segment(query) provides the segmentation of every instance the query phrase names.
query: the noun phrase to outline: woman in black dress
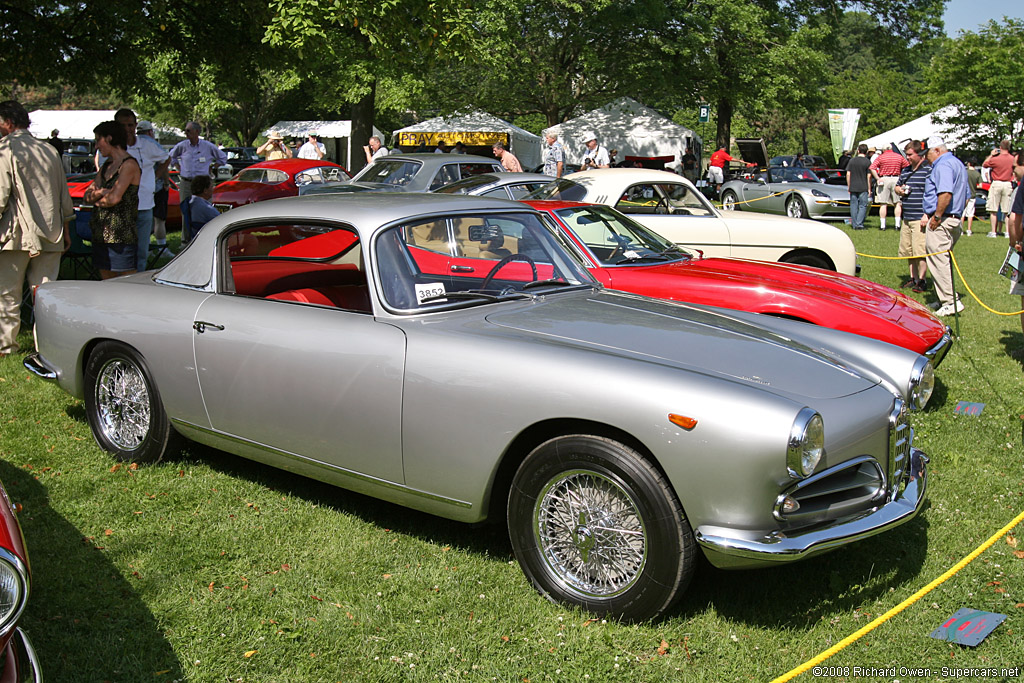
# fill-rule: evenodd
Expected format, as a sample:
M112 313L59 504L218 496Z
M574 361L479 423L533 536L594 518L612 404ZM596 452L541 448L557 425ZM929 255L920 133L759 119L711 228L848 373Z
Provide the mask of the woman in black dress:
M97 151L106 158L95 178L84 194L85 201L93 205L91 221L93 256L95 266L103 279L136 272L138 193L141 171L139 164L127 152L127 136L124 127L115 121L107 121L98 125L94 130Z

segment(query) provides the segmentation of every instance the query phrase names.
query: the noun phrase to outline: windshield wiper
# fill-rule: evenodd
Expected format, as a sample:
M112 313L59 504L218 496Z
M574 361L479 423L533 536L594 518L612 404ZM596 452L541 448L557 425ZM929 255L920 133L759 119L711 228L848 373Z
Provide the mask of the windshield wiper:
M666 261L671 260L662 253L650 253L650 254L630 256L616 261L614 265L620 265L626 263L630 263L653 260L654 261Z
M436 295L425 298L420 303L422 304L444 300L463 300L465 301L478 300L490 302L495 301L502 301L517 298L530 298L530 295L519 292L511 292L504 294L495 295L482 292L468 291L456 291Z
M573 283L558 279L549 279L543 280L533 281L524 285L522 289L525 290L536 288L542 286L572 286L580 283Z

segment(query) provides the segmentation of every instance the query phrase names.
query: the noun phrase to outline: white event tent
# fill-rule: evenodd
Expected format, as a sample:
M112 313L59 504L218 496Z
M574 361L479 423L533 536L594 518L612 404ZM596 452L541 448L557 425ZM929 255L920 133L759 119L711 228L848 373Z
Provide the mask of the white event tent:
M265 138L272 132L278 133L285 137L304 138L311 132L315 132L324 144L327 150L327 158L350 170L354 167L350 160L353 155L351 135L352 124L350 120L327 121L307 120L301 121L279 121L262 133ZM359 162L357 166L361 167L365 162L361 149L356 149L355 154ZM372 133L383 140L383 134L374 126Z
M491 145L500 141L518 158L524 169L532 169L541 164L541 137L483 111L473 111L432 118L398 130L394 132L394 144L407 148L427 147L431 152L441 140L450 146L460 141L468 147L489 155Z
M881 149L889 149L891 144L895 143L901 150L907 142L915 139L925 141L931 136L939 136L943 137L948 148L955 149L962 140L950 126L939 121L957 113L957 108L950 106L917 118L890 130L861 141L862 144Z
M36 110L29 113L30 123L29 132L35 137L43 139L49 138L52 130L58 129L60 139L83 139L92 140L94 136L93 130L100 122L113 120L116 110ZM156 131L161 142L174 141L184 139L184 132L177 128L155 124Z
M608 104L551 128L565 147L567 162L580 163L586 150L582 135L591 132L597 135L599 143L609 150L618 149L617 161L622 161L628 156L650 157L673 156L675 164L679 164L688 147L699 159L702 151L702 139L693 131L676 123L652 109L628 97L623 97Z

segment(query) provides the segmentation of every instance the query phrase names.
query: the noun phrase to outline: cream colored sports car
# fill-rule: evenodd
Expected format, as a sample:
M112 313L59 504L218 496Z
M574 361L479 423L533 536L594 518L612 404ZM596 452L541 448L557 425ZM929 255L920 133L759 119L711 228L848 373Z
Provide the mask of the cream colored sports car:
M613 207L680 245L698 249L708 256L733 257L807 265L852 275L857 271L855 249L851 239L840 229L809 220L759 214L717 210L686 178L666 171L632 168L617 168L578 172L557 180L531 194L529 199L557 199L603 204Z

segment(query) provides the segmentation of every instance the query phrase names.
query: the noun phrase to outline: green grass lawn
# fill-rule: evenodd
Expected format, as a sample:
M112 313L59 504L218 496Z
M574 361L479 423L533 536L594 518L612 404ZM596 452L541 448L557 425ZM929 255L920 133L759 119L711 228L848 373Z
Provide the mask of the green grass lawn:
M82 403L28 374L17 355L0 360L0 478L23 509L20 516L31 557L33 592L21 623L35 643L47 681L519 681L764 681L779 676L847 636L937 577L1024 509L1022 364L1008 353L1024 345L1018 318L993 315L967 296L957 343L938 372L938 389L928 409L914 418L918 446L931 456L930 504L918 518L899 529L803 563L769 570L724 572L703 565L678 608L660 622L632 625L607 622L548 603L530 588L515 562L503 528L460 525L337 489L203 447L189 446L176 458L151 467L119 466L93 443ZM1024 528L1005 538L931 594L826 662L835 680L926 680L910 675L864 677L842 667L932 668L931 680L964 680L939 669L1011 666L1024 664ZM1006 294L1008 282L994 274L1006 252L1006 240L986 239L983 225L955 250L972 290L997 311L1017 311L1021 300ZM977 650L930 639L928 634L961 606L1010 615ZM907 275L904 262L860 258L863 277L897 288ZM897 232L850 232L860 253L895 256ZM955 416L953 407L962 400L987 404L979 417Z

